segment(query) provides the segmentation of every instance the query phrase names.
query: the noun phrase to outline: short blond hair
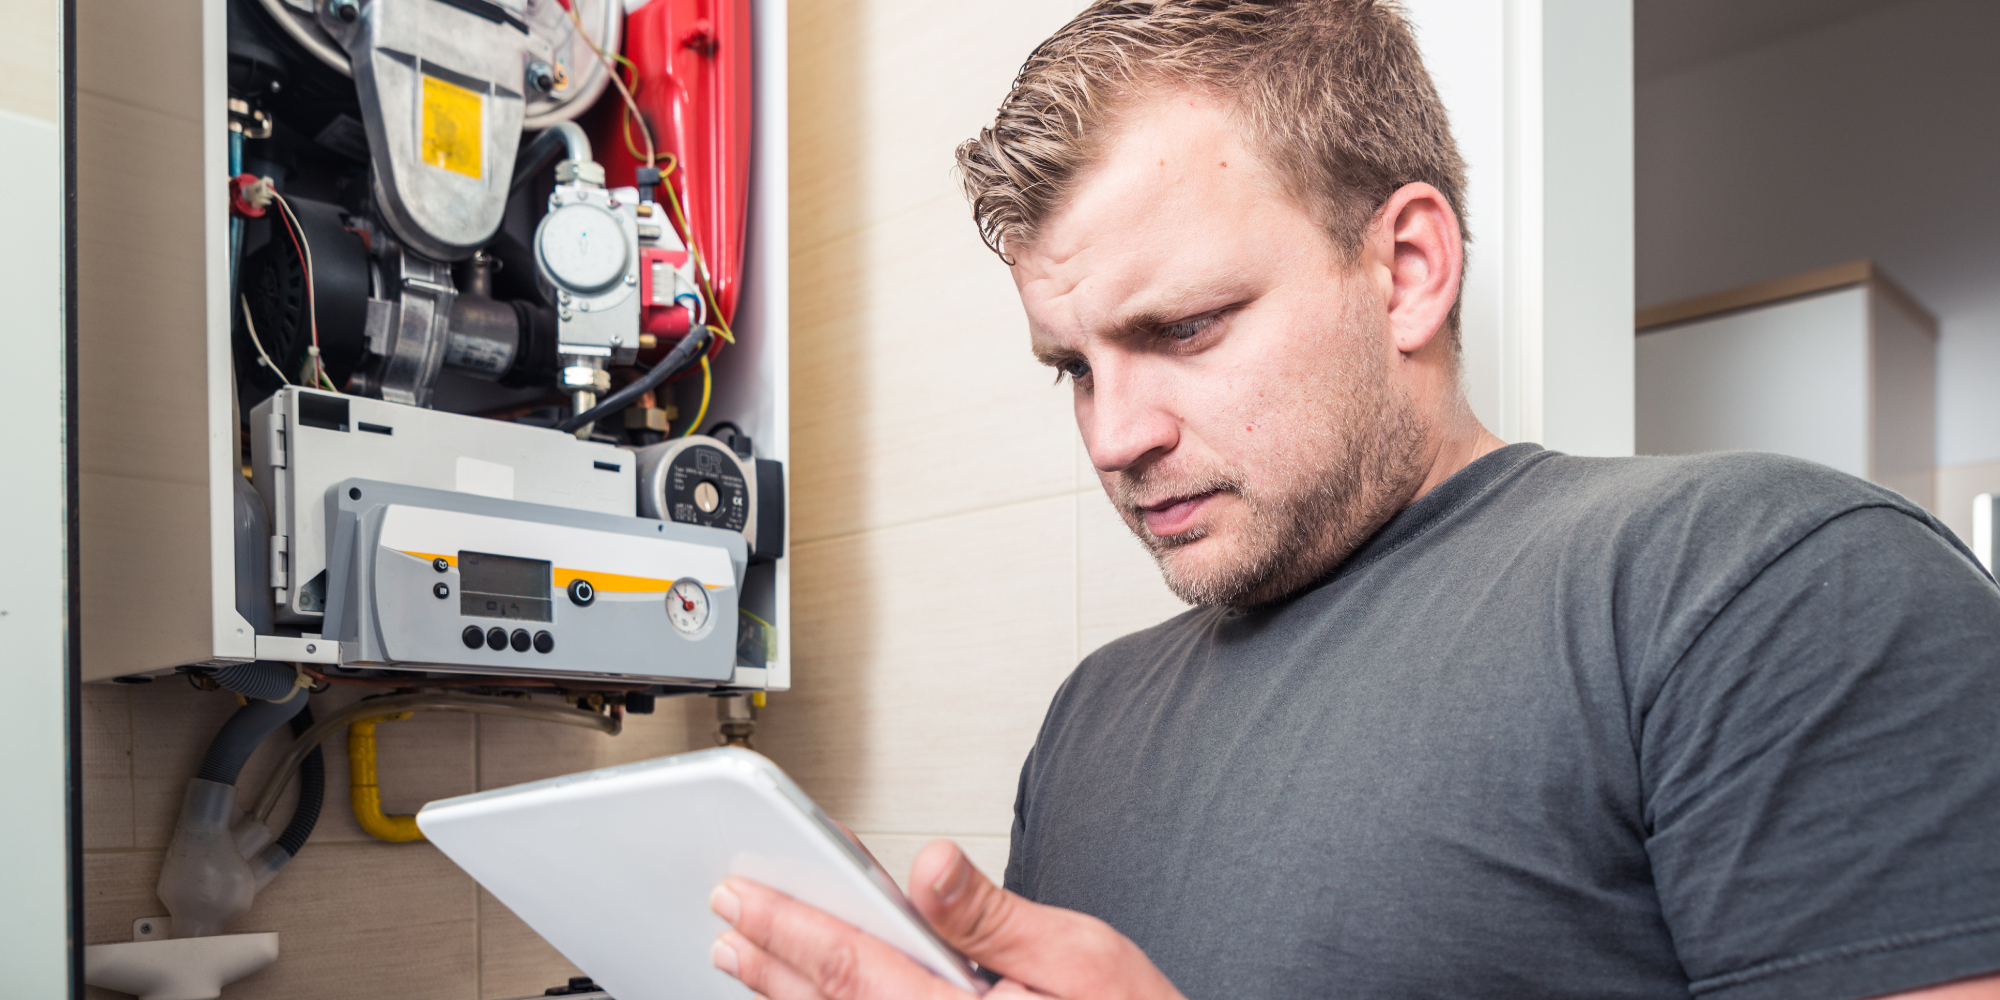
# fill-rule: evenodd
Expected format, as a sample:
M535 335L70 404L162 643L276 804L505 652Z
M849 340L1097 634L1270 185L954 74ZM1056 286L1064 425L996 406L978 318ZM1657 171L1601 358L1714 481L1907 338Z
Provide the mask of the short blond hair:
M1428 182L1447 197L1464 234L1465 169L1445 112L1402 11L1393 0L1098 0L1029 55L991 125L956 150L962 178L982 239L1011 264L1010 248L1030 244L1116 130L1115 116L1136 97L1163 86L1194 86L1228 101L1254 151L1268 160L1351 263L1378 208L1398 189L1412 182ZM1446 326L1456 335L1459 314L1456 305Z

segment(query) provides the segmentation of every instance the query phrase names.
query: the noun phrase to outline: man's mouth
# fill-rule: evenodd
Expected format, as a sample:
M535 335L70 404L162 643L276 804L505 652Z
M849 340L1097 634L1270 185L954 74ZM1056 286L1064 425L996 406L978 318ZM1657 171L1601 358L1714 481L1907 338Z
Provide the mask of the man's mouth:
M1202 493L1170 497L1157 502L1138 506L1149 533L1158 538L1172 538L1197 528L1197 523L1204 508L1223 491L1211 490Z

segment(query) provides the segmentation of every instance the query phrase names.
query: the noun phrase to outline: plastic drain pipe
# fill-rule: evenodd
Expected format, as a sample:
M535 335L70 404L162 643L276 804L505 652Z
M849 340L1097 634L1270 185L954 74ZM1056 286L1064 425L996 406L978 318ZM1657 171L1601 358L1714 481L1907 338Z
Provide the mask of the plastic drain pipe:
M212 742L195 777L188 782L180 815L164 860L156 892L172 915L174 936L184 938L212 936L249 909L257 892L288 863L317 818L319 803L309 793L323 790L323 770L316 775L308 770L302 791L298 811L281 844L262 821L243 818L236 806L236 782L245 763L264 739L305 711L310 695L296 689L282 701L251 700L230 717Z

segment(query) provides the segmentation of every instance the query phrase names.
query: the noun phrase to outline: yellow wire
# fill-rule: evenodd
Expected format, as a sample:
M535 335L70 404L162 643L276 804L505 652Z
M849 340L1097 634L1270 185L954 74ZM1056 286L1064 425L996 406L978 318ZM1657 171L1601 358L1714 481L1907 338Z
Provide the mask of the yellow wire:
M709 313L716 319L717 331L726 343L734 344L733 332L719 306L719 301L710 284L705 260L682 211L681 205L670 176L677 165L670 153L668 166L662 171L662 187L666 189L675 220L687 238L686 242L695 259L697 279L709 301Z
M656 158L656 148L650 128L639 111L633 94L619 74L612 57L590 37L583 24L577 9L579 4L573 2L566 8L579 36L597 56L625 103L627 112L631 117L639 120L642 134L645 138L647 151L643 158L648 166L653 166ZM629 118L625 125L629 131ZM634 66L635 82L637 76Z
M693 420L683 433L683 437L693 435L701 425L709 408L712 386L711 368L705 348L700 361L703 374L702 396L699 408Z
M621 111L621 133L627 151L636 160L647 160L647 154L643 153L633 144L631 123L638 117L634 112L632 106L628 106ZM630 75L628 82L629 92L635 100L641 89L641 81L635 64L628 58L621 54L613 53L612 58L625 67ZM643 130L647 127L643 119L639 119Z

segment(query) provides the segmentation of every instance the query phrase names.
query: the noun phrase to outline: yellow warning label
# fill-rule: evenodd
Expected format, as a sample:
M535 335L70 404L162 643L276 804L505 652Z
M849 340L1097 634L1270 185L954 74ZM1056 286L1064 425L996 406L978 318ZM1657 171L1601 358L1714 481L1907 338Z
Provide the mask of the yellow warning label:
M482 177L482 159L484 136L482 94L427 75L422 78L421 157L426 164L474 178Z

